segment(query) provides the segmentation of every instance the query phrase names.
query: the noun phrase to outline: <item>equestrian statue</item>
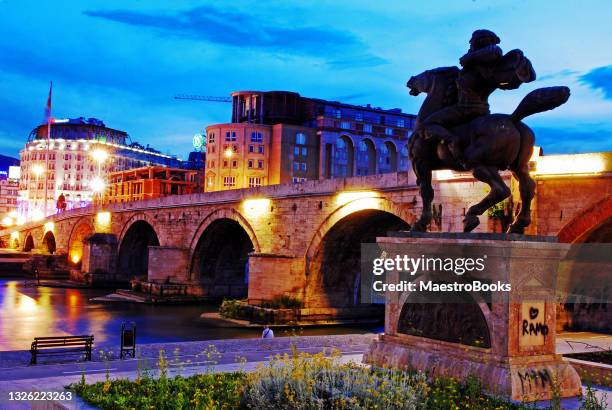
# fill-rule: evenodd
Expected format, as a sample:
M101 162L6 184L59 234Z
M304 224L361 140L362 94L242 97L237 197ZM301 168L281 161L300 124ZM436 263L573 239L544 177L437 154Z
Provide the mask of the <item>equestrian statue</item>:
M484 199L469 208L464 219L464 232L470 232L479 225L479 216L491 207L509 197L512 193L499 174L499 170L510 170L518 182L521 201L520 209L507 232L522 234L531 221L530 214L531 204L535 191L535 183L529 174L528 163L532 154L535 138L533 131L521 121L527 116L553 109L565 103L569 99L570 89L564 86L540 88L527 94L512 114L490 114L488 98L497 89L507 90L516 89L522 84L534 81L536 76L530 61L526 58L521 50L516 49L504 54L499 46L500 38L490 30L477 30L472 35L468 52L459 61L461 68L455 66L432 69L410 78L407 84L411 95L427 94L417 116L416 128L409 141L409 153L413 168L416 174L423 206L421 216L411 229L425 232L432 219L432 204L434 193L432 186L432 171L446 169L457 171L471 171L475 178L489 185L491 189Z

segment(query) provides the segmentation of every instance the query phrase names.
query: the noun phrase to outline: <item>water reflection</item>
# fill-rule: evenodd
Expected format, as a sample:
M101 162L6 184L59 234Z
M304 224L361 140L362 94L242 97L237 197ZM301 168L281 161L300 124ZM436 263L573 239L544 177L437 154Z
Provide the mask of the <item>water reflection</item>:
M104 290L53 288L45 287L25 287L23 281L13 280L0 280L0 350L25 350L29 348L34 337L87 334L94 334L96 344L103 343L120 344L119 333L123 321L132 321L136 323L139 343L165 342L231 338L260 337L261 329L218 327L211 323L200 318L200 313L217 311L217 307L210 305L156 305L125 303L109 304L90 302L90 298L109 293ZM303 330L301 334L328 334L359 333L380 330L376 327L365 326L361 327L308 328ZM284 331L277 331L278 336L284 335Z

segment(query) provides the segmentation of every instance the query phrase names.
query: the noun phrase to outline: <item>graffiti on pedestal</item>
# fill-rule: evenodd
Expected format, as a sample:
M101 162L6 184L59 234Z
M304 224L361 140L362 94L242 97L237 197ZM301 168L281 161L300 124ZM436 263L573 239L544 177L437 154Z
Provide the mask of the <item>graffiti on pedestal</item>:
M528 301L521 304L521 316L519 322L519 346L539 346L544 345L544 338L549 332L549 328L545 321L545 303L541 301L539 302Z
M522 393L526 395L537 392L543 389L548 389L552 383L552 379L549 372L545 367L540 369L518 370L516 374L520 380Z

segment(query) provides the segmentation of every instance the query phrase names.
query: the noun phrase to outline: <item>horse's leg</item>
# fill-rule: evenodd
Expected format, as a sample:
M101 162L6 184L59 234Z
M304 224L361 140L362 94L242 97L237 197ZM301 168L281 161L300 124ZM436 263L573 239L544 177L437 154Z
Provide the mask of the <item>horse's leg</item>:
M419 186L419 190L422 201L423 208L419 219L412 228L412 231L425 232L432 219L432 212L431 208L434 195L434 191L432 185L432 171L429 165L426 161L417 161L413 163Z
M487 209L510 196L511 192L501 177L496 167L484 166L476 166L473 171L473 176L479 180L489 185L491 189L488 195L476 204L470 207L464 219L464 232L469 232L476 228L480 222L478 216L483 214Z
M536 182L531 177L529 173L527 164L523 164L520 168L512 172L518 181L521 201L520 211L515 219L508 229L507 233L514 233L523 234L526 227L530 225L531 221L531 202L535 195Z

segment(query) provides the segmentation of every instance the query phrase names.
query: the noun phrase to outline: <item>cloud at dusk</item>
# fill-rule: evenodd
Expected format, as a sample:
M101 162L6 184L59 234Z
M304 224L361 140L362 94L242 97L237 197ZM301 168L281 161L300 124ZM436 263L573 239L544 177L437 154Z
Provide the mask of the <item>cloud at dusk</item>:
M30 133L42 120L50 80L54 81L53 112L54 117L94 117L102 119L108 126L128 132L133 140L185 158L190 149L191 137L209 124L230 121L229 104L174 100L172 96L182 93L225 96L240 89L289 90L308 96L417 112L423 97L409 97L404 83L410 76L437 66L454 65L466 50L471 32L477 28L491 28L501 37L504 51L520 47L531 60L538 74L538 80L511 92L497 91L490 100L493 112L511 112L527 92L541 86L568 85L573 91L568 103L556 110L530 117L525 121L536 130L538 143L549 153L612 149L612 51L606 40L612 33L607 17L612 13L612 3L604 1L577 9L571 0L548 3L501 0L496 6L480 1L440 1L418 8L411 2L373 2L357 0L348 4L270 1L196 2L192 0L132 2L90 0L51 2L5 0L0 3L0 148L2 154L16 156Z

